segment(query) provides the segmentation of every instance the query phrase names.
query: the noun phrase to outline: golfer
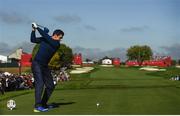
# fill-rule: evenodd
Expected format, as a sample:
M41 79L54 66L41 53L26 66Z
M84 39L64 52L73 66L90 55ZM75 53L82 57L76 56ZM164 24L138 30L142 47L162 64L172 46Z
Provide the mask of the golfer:
M53 82L53 78L50 71L48 67L48 64L51 59L59 47L60 45L60 41L63 37L64 36L64 32L63 31L58 29L54 31L52 36L49 36L46 31L45 31L38 27L39 26L35 23L32 23L31 42L40 44L39 49L36 54L32 61L32 72L34 76L35 82L35 101L34 112L44 112L48 111L49 108L53 108L53 106L51 105L47 105L47 103L55 87L54 83ZM35 34L36 30L38 30L38 31L42 37L38 37L38 39Z

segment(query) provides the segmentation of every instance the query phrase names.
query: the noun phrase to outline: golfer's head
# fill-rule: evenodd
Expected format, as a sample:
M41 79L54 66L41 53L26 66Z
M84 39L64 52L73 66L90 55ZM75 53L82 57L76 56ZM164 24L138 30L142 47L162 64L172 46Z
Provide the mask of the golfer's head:
M52 37L54 40L61 40L63 38L64 34L64 32L62 30L58 29L54 31Z

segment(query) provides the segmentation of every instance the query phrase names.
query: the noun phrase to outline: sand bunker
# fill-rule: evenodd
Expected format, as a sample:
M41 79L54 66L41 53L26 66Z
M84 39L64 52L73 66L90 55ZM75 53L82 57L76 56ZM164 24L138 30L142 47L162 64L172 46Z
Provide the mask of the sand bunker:
M93 70L95 68L91 67L84 67L80 68L76 68L75 70L70 71L70 74L78 74L87 73Z
M114 65L99 65L102 67L114 67Z
M161 69L153 67L143 67L138 70L140 70L153 71L166 71L166 69Z
M176 68L180 68L180 66L176 66Z

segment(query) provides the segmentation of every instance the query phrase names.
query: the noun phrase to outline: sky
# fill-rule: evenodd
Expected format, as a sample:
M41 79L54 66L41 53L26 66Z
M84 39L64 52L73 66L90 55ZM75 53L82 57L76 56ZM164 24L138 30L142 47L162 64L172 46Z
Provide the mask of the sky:
M0 43L5 43L10 46L15 46L23 42L29 42L31 30L31 23L34 22L47 27L50 29L50 36L54 29L61 29L66 33L62 42L66 44L71 47L79 46L85 48L96 48L104 50L108 50L116 48L128 48L134 45L148 45L154 50L161 52L167 51L168 47L170 51L170 49L175 46L180 46L180 0L0 0Z

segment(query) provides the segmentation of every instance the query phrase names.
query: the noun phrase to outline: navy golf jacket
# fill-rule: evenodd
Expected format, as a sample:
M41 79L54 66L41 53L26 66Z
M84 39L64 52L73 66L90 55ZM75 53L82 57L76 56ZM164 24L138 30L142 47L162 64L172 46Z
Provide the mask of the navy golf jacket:
M32 31L31 34L31 41L32 43L36 43L40 44L39 49L36 54L33 60L38 62L43 65L48 65L49 62L55 53L58 48L59 48L60 44L59 40L53 40L51 36L48 35L48 34L38 27L37 29L40 34L43 37L39 37L37 38L35 34L35 31Z

